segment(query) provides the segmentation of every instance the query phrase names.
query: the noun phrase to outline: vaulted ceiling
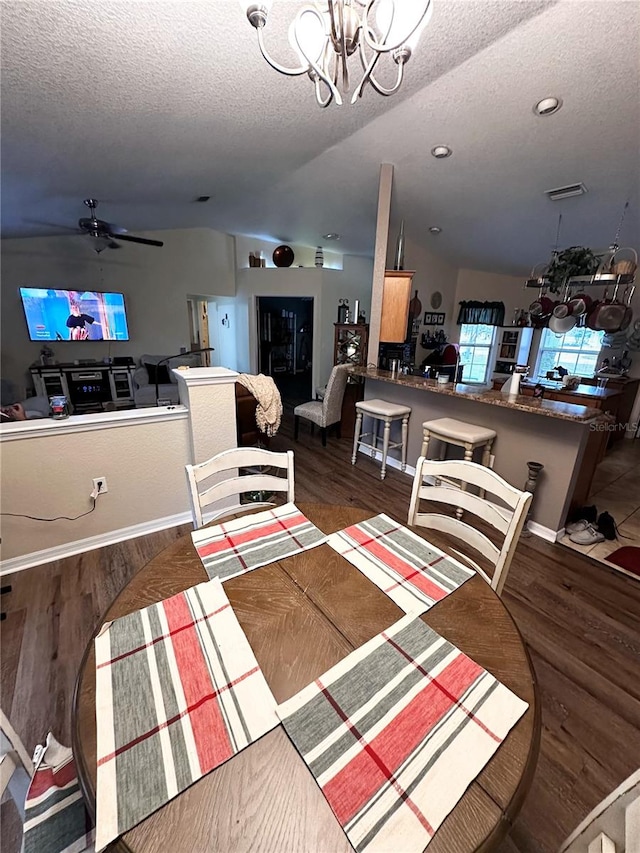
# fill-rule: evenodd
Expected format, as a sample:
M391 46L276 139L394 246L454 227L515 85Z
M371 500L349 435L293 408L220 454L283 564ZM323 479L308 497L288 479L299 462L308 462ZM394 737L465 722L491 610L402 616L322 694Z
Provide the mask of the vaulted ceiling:
M378 174L382 162L394 163L394 218L404 218L408 235L461 266L519 274L550 255L562 211L561 245L605 246L612 240L626 199L631 200L620 242L637 244L640 171L640 3L621 0L463 0L434 0L434 15L407 67L402 91L386 99L369 90L355 106L317 108L308 78L287 78L270 69L259 54L255 36L237 0L113 0L105 5L90 0L4 0L2 7L2 236L67 235L86 212L81 201L89 195L100 199L99 216L135 231L197 226L312 245L322 243L322 233L339 232L341 251L365 255L373 252ZM276 0L264 37L283 62L291 61L285 33L295 5L289 0ZM545 189L582 181L588 194L555 204L545 197ZM556 116L535 117L532 105L549 94L564 100ZM451 158L436 161L429 150L442 142L454 149ZM212 195L208 204L193 203L202 194ZM432 224L443 228L436 238L427 231Z

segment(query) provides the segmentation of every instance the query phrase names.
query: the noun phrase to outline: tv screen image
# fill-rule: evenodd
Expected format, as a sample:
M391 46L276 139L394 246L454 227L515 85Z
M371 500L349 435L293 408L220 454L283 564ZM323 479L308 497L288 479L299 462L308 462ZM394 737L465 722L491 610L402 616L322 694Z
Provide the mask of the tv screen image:
M127 341L129 337L123 293L37 288L22 287L20 292L31 341L61 341L90 340Z

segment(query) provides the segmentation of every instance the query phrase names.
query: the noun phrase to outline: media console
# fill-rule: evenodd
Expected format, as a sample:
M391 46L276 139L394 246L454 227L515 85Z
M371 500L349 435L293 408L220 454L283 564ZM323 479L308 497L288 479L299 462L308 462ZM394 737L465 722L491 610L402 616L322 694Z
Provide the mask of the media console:
M119 408L132 407L134 403L133 388L133 374L135 367L132 360L129 364L105 364L101 362L64 363L52 365L35 365L30 368L36 394L48 397L59 394L65 395L77 413L103 411L106 404L112 404Z

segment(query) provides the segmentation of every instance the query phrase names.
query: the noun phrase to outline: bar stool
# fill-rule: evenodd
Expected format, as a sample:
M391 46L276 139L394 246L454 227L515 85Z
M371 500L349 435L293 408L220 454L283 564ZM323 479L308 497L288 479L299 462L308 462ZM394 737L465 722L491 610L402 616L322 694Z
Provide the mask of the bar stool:
M440 458L445 460L446 454L446 445L450 444L464 448L464 461L473 461L473 455L476 447L484 447L481 464L486 467L490 467L492 446L497 434L494 430L460 421L452 418L442 418L423 422L423 441L420 455L426 458L430 440L434 438L444 443ZM467 484L461 481L460 488L465 492ZM460 518L462 514L462 510L457 510L456 515Z
M420 455L426 457L430 439L433 438L445 443L463 447L465 451L464 456L465 461L473 461L473 453L477 447L484 447L481 465L490 467L491 448L497 434L494 430L460 421L452 418L442 418L423 422L423 441ZM441 454L443 460L446 452L446 446Z
M406 466L408 423L411 412L410 407L388 402L380 399L363 400L355 403L356 417L352 458L352 465L355 465L359 446L371 449L373 458L378 447L378 427L381 420L384 424L382 455L381 479L385 479L388 450L401 447L401 470L405 472ZM391 422L402 419L402 438L400 442L390 442ZM364 414L372 418L372 432L361 435L362 423ZM363 439L372 437L372 443L368 443Z

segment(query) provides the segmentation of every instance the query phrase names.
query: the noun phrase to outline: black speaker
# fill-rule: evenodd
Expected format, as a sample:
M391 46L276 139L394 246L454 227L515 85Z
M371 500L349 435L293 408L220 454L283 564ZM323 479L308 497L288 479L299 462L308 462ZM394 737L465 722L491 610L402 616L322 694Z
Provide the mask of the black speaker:
M129 356L124 356L122 357L115 357L111 360L113 365L124 366L134 365L134 359Z

